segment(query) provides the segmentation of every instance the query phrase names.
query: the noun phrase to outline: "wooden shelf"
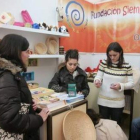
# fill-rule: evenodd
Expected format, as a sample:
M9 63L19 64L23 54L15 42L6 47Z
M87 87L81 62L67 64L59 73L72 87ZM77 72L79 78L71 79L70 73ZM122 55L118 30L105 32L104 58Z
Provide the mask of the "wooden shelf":
M67 32L66 34L64 33L57 32L53 31L49 31L38 29L24 27L14 26L12 25L0 24L0 29L7 29L21 31L29 32L36 33L44 34L49 35L61 37L69 37L70 36Z
M32 58L64 58L64 55L53 55L45 54L47 55L42 55L32 54L34 55L30 55L29 59Z

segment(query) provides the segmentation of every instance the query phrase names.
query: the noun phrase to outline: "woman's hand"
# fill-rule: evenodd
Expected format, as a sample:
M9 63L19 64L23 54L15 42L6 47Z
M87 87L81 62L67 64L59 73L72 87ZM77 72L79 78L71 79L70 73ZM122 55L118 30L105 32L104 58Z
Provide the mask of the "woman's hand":
M121 88L121 86L118 82L117 84L112 84L114 85L109 88L116 90L120 90Z
M100 80L95 80L94 83L97 88L100 88L101 84Z
M37 107L38 108L35 100L33 100L33 105L32 106L34 111L36 111Z
M42 111L37 115L40 115L42 117L43 121L44 123L48 117L48 116L50 112L48 109L49 108L43 108Z
M83 93L79 91L80 92L76 93L81 95Z

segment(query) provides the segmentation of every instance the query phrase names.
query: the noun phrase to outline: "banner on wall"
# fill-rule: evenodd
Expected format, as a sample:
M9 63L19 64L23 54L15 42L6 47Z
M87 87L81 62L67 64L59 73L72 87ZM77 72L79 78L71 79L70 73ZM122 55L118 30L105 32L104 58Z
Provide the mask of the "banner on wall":
M59 22L59 27L63 25L67 27L68 31L69 31L70 37L66 38L61 38L60 41L60 46L64 46L65 50L72 49L77 49L81 52L93 52L94 50L94 31L91 18L91 11L93 8L93 4L87 2L83 0L75 0L77 1L69 0L59 0L59 7L63 7L64 18L63 21Z
M59 0L59 4L63 5L64 11L64 20L58 24L60 25L58 26L65 25L68 29L70 34L70 38L64 38L60 40L60 45L63 45L66 49L75 48L79 50L81 52L89 52L102 53L106 52L106 49L108 45L112 42L116 41L120 43L123 48L125 53L140 53L140 1L138 0L116 0L108 2L102 4L98 4L94 5L83 0L78 0L74 1L68 0Z
M94 21L96 26L93 28L96 28L95 35L96 35L96 39L94 41L94 48L94 52L105 52L107 47L111 42L116 41L120 43L123 48L125 53L139 53L140 51L140 1L138 0L115 0L115 1L102 4L96 5L95 10L94 8L92 12L91 10L91 17L93 21Z

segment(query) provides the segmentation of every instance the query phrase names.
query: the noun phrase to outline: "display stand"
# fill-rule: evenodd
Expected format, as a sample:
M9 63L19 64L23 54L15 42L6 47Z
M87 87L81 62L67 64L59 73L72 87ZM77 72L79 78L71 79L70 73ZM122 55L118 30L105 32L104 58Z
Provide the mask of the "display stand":
M63 120L66 114L71 110L78 110L82 111L86 113L87 109L87 100L81 100L63 107L50 112L49 116L47 120L47 123L44 123L40 130L40 136L41 134L40 139L43 140L64 140L64 138L62 129L63 124Z

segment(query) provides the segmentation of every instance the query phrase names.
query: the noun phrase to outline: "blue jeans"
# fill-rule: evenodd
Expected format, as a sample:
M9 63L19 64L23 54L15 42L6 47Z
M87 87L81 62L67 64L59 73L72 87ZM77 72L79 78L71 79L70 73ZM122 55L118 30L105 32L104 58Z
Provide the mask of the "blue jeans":
M140 140L140 118L137 118L132 121L131 134L131 140Z

